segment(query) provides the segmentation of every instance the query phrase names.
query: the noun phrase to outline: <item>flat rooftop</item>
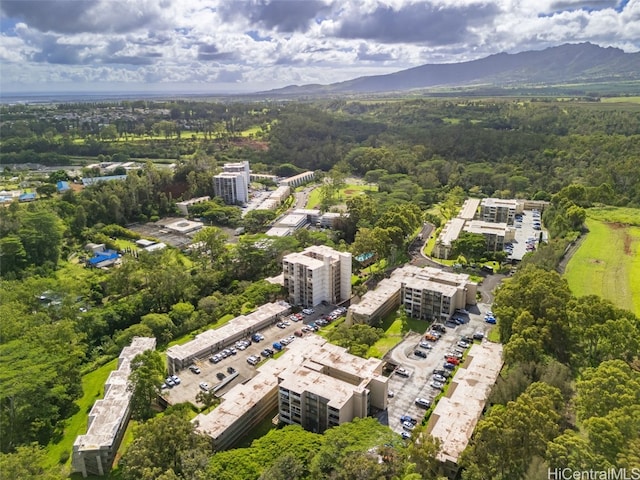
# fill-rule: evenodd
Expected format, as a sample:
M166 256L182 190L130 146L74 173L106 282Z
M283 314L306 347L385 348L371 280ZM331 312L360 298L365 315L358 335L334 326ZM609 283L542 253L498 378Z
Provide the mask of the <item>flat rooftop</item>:
M302 252L297 252L286 255L283 260L289 263L306 265L305 266L310 269L320 268L324 265L324 261L306 255Z
M484 234L492 234L494 235L505 236L505 235L510 227L505 223L499 223L489 222L478 220L473 220L475 221L468 222L464 229L466 231L471 233Z
M457 217L461 218L465 220L473 220L482 200L478 198L468 198L464 202L460 211Z
M286 236L291 235L294 230L293 228L287 227L271 227L266 233L265 231L265 235L275 237L282 237Z
M515 199L508 199L490 198L482 199L481 204L484 207L493 207L512 208L516 208L519 202Z
M187 233L203 228L204 224L201 222L192 221L183 219L170 223L164 225L165 228L179 233Z
M374 290L367 291L362 297L360 302L356 304L352 304L349 308L353 314L360 315L372 315L388 301L393 296L399 293L401 289L401 284L397 279L389 278L381 280Z
M440 233L438 237L438 242L444 245L451 245L459 236L462 230L465 225L466 220L462 218L457 217L448 221L443 228Z
M285 216L278 221L278 227L296 227L306 222L307 220L307 215L301 214L290 214Z
M74 445L79 451L86 450L96 450L102 448L110 448L114 443L122 423L128 420L126 416L131 396L131 392L127 388L131 362L135 356L147 350L155 350L156 338L134 337L130 346L125 347L120 354L118 362L118 369L111 372L105 384L105 393L104 398L95 402L89 414L87 433L76 438Z
M279 387L287 389L298 393L308 392L328 399L327 405L334 408L341 409L349 400L353 395L354 391L361 391L365 386L356 386L349 383L324 374L312 368L313 365L306 365L296 368L288 369L280 375L280 380Z
M176 359L183 360L198 354L201 352L239 332L243 331L252 326L266 319L273 317L286 311L290 308L289 304L283 302L281 303L268 303L261 306L255 311L247 315L241 315L231 320L220 328L208 330L196 336L194 340L181 345L175 345L167 349L167 356Z
M437 458L442 462L448 461L457 464L460 456L468 444L478 421L481 416L491 390L497 379L503 364L502 355L502 345L484 340L482 344L474 344L469 351L464 366L458 369L448 391L448 397L443 397L438 403L431 416L428 427L428 433L441 440L442 446Z

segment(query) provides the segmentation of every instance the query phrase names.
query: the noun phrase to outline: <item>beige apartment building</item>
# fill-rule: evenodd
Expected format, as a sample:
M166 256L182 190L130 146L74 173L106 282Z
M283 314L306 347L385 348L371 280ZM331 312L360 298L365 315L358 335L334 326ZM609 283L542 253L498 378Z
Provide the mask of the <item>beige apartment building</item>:
M287 255L283 258L283 284L289 295L289 304L307 307L312 307L324 301L334 304L350 299L351 293L352 255L347 252L340 252L325 246L311 246L300 252Z

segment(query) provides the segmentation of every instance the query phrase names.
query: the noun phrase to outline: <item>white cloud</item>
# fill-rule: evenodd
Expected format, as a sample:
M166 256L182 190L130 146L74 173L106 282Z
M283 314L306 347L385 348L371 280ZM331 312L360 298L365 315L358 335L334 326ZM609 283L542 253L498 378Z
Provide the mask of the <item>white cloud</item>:
M188 84L218 81L236 88L272 88L293 83L330 83L363 75L380 74L429 63L464 61L504 51L513 52L542 48L567 42L591 41L602 46L614 46L630 51L640 51L640 0L351 0L121 0L99 0L43 2L28 0L3 0L0 4L5 27L0 35L0 63L3 90L15 90L26 85L75 84L89 88L93 82L110 83L124 89L128 84L165 83Z

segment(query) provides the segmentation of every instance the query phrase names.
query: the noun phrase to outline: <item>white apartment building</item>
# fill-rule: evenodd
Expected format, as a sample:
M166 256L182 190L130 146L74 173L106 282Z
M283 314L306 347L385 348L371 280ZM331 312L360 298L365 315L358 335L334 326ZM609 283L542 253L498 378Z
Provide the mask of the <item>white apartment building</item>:
M507 223L494 223L478 220L467 222L463 230L470 233L480 234L485 237L487 247L487 251L503 251L505 243L512 242L515 238L515 228L507 225Z
M89 475L96 475L103 476L109 472L125 432L130 416L130 402L132 394L128 389L128 381L131 370L131 363L135 356L146 351L155 349L156 339L145 337L134 337L130 346L124 348L118 359L118 368L110 373L104 388L104 398L96 401L89 414L87 432L83 435L79 435L74 442L72 454L72 471L81 473L85 478Z
M223 167L223 172L215 176L213 180L214 184L214 195L221 197L226 204L234 205L237 204L246 204L249 199L249 194L250 172L249 163L248 161L233 163L225 163Z
M351 297L351 287L352 255L347 252L340 252L325 246L311 246L301 252L287 255L283 258L283 273L284 287L289 291L289 303L306 307L311 307L319 304L324 301L334 304L347 300Z
M522 213L523 209L523 202L513 199L486 198L481 200L480 207L480 212L479 219L486 222L497 223L505 223L508 225L513 225L514 223L516 213Z

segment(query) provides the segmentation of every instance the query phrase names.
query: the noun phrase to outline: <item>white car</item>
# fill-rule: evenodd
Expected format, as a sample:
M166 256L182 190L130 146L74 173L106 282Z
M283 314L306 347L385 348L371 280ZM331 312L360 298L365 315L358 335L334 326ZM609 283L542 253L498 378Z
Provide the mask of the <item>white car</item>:
M209 390L209 386L208 383L204 382L200 382L199 385L200 389L205 390L203 391L207 391Z
M430 403L427 399L421 398L416 398L415 403L417 405L424 408L429 408L431 404Z
M441 390L444 386L444 383L440 382L434 380L434 381L431 382L430 385L432 388Z

